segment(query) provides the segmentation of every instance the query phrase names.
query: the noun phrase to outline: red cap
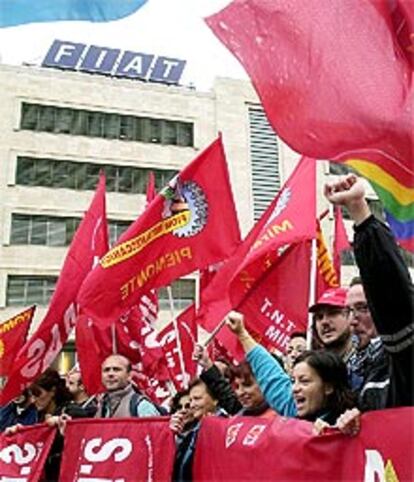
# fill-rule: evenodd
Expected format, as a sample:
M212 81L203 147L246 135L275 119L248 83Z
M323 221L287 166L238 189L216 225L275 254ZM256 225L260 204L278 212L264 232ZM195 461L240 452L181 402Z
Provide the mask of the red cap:
M346 306L346 299L348 290L344 288L332 288L325 291L314 305L309 308L309 312L315 312L319 307L324 306L333 306L343 308Z

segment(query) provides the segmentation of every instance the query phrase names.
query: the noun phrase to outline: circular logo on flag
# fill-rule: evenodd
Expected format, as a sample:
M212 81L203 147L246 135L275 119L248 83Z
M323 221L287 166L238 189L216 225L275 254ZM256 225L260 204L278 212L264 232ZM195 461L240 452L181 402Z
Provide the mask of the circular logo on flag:
M172 234L178 237L191 237L201 232L207 223L208 215L208 205L206 197L201 187L195 182L190 180L182 182L178 178L174 178L163 193L165 200L163 214L163 218L168 218L181 213L189 213L188 222L172 231Z

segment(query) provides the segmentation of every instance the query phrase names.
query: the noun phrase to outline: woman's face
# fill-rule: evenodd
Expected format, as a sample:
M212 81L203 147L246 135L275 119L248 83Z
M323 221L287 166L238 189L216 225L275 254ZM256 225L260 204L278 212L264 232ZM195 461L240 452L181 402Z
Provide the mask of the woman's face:
M193 412L191 408L190 397L189 395L183 395L179 400L177 406L177 412L182 414L183 416L184 424L191 422L194 420Z
M316 371L304 361L298 363L294 366L292 375L293 381L293 395L297 409L297 416L300 418L307 418L315 414L322 409L323 409L326 404L326 398L333 390L331 386L323 382L323 381Z
M49 391L44 389L40 387L37 387L31 390L33 402L37 410L41 412L48 412L48 410L54 402L55 394L55 388L53 388Z
M235 391L236 395L243 407L249 409L254 408L264 402L264 398L259 386L253 379L249 379L241 378L236 377L234 381L235 387Z
M190 393L190 407L193 414L194 419L199 420L206 415L215 412L217 406L217 402L208 393L204 384L199 384L191 388Z

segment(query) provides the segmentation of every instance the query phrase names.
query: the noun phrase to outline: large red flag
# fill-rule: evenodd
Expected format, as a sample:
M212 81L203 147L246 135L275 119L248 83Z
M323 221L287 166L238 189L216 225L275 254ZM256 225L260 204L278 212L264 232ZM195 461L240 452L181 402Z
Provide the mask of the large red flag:
M335 430L323 435L314 435L312 423L284 417L269 419L257 417L234 417L227 419L219 417L205 417L198 436L193 471L193 480L201 481L249 481L312 482L318 481L341 482L355 481L368 482L408 482L413 480L414 466L411 454L414 449L412 432L414 412L412 407L369 412L362 416L360 433L354 437L344 435Z
M202 302L198 320L206 330L212 331L230 309L242 309L243 303L247 300L252 289L258 289L266 278L266 274L269 269L273 273L281 253L280 249L289 244L299 242L316 237L316 160L303 157L279 193L232 257L227 260L201 295ZM220 341L232 354L238 360L241 354L239 346L226 326L217 335ZM307 289L309 277L306 273L302 276L305 280ZM302 325L302 316L297 320L298 328ZM302 313L302 306L299 302L298 307ZM291 276L296 277L297 273L293 272ZM253 325L248 327L253 330ZM263 284L263 290L267 289ZM304 265L302 269L307 269Z
M258 93L270 122L278 135L297 151L308 156L345 162L369 179L385 207L387 220L403 247L414 250L414 137L413 30L414 18L412 0L344 0L338 1L304 0L234 0L227 8L206 20L213 31L245 67ZM365 23L361 29L361 18Z
M197 327L195 319L195 305L193 304L181 312L176 321L177 332L172 321L164 327L158 335L157 339L162 347L167 361L167 365L173 382L177 390L183 390L187 386L189 381L196 375L197 365L192 357L197 340ZM179 338L177 341L177 334Z
M15 361L7 383L1 394L1 404L6 403L19 394L24 388L28 386L42 373L47 369L59 353L74 325L77 317L76 297L82 283L96 260L103 256L108 247L107 228L105 208L105 177L101 174L97 190L90 206L76 232L68 251L47 313L35 333L21 349Z
M69 422L65 434L65 442L59 480L61 482L87 481L104 482L168 481L171 477L175 454L175 445L173 432L169 429L169 420L164 417L154 417L152 418L104 419L96 420L78 420Z
M169 184L152 202L147 210L124 234L117 245L111 249L87 278L79 295L79 302L83 311L91 316L110 322L129 307L134 305L141 294L151 289L168 284L175 279L197 269L201 269L230 255L240 241L239 228L221 138L218 138L178 175Z
M38 482L41 478L45 462L56 434L56 429L49 427L44 424L38 424L28 427L22 427L16 434L7 436L0 434L0 482Z
M0 324L0 376L7 376L12 367L18 353L26 341L27 334L35 311L35 306L32 307L18 314L6 321Z

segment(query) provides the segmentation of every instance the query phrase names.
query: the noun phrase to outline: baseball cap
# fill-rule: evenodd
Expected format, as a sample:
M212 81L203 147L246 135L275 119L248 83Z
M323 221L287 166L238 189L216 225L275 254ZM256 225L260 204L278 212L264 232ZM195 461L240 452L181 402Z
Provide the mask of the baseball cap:
M325 291L321 296L316 303L309 308L309 312L314 313L320 306L333 306L343 308L346 306L347 289L338 287L340 288L332 288Z

